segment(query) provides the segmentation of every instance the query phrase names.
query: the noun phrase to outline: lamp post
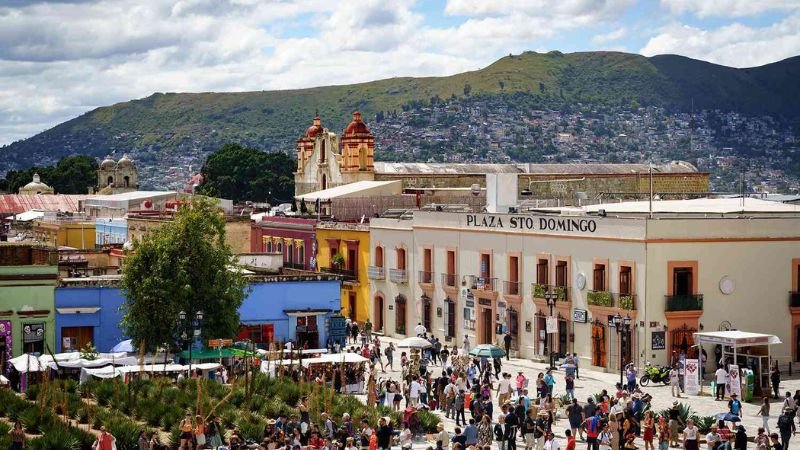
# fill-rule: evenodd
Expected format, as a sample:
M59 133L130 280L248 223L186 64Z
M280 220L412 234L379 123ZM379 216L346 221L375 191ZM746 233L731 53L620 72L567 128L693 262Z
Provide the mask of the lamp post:
M623 358L623 353L622 338L629 333L632 320L629 315L624 318L618 313L609 320L613 325L617 334L619 343L619 354L620 376L620 384L624 386L623 377L624 373Z
M194 314L194 318L190 320L189 326L187 326L187 313L181 309L178 316L179 320L179 325L183 330L180 336L183 341L189 344L188 352L189 366L189 371L190 377L192 372L192 350L195 343L199 338L200 340L202 323L204 316L203 312L199 310ZM191 338L187 333L187 329L191 329L192 333Z
M549 307L549 314L551 321L553 318L553 310L556 303L557 298L557 294L548 290L545 294L545 298L546 302ZM550 341L549 348L549 362L550 360L549 366L551 369L554 368L554 350L553 333L548 333L549 336L548 339Z

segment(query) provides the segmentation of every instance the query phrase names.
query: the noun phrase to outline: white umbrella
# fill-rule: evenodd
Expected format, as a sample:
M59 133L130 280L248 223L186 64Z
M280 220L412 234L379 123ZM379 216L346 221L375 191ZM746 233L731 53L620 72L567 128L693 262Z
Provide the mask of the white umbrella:
M400 348L428 348L433 346L428 340L418 337L408 337L398 342L397 347Z
M112 348L112 352L133 352L135 351L132 345L132 341L133 340L130 339L122 341L121 342L117 344Z

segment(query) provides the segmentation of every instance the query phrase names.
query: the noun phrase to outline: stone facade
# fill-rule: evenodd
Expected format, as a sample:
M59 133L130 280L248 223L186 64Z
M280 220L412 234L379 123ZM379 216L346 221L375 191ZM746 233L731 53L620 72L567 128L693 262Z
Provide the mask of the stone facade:
M135 191L138 190L138 172L134 163L126 154L117 163L108 156L100 164L97 174L97 185L95 189L95 193L102 194L116 194Z

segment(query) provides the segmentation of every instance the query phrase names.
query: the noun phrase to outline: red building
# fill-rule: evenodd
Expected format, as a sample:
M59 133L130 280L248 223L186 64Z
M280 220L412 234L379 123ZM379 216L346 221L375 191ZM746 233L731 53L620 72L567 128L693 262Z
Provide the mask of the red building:
M284 267L308 270L316 269L315 258L317 248L316 239L316 219L312 219L289 217L263 217L261 221L253 222L251 226L251 252L258 253L279 253L283 254Z

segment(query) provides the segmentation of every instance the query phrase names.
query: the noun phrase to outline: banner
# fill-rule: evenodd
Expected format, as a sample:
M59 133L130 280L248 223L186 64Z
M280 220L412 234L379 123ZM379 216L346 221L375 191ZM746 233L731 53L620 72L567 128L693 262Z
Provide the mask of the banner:
M547 317L546 322L546 327L547 333L557 333L558 331L558 322L556 318L554 317Z
M697 359L685 359L685 370L684 381L685 393L688 395L698 395L700 391L699 380L699 363Z
M737 394L741 401L741 380L739 374L739 366L734 364L729 364L729 377L727 385L726 383L726 388L728 396L733 394Z

